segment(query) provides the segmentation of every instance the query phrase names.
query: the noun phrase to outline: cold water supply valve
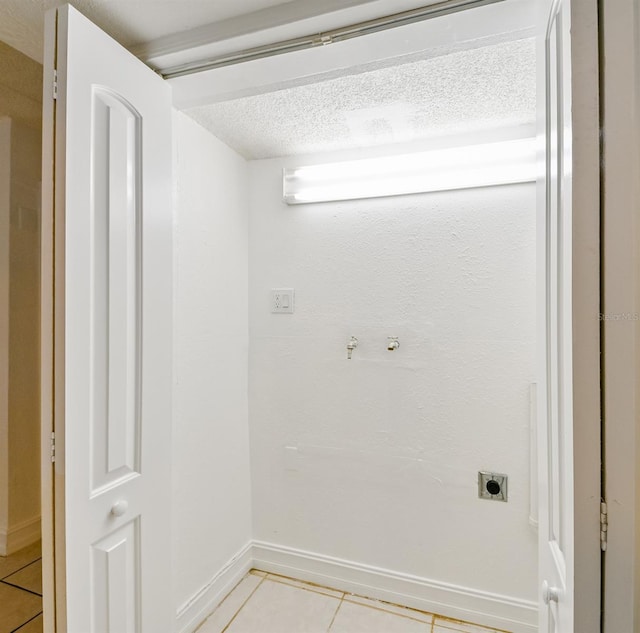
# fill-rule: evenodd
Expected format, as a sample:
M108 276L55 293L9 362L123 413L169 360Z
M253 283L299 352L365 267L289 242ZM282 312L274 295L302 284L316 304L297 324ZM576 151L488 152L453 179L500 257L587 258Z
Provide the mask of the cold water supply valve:
M394 351L398 349L400 345L398 338L399 337L388 337L388 348L387 346L388 351Z

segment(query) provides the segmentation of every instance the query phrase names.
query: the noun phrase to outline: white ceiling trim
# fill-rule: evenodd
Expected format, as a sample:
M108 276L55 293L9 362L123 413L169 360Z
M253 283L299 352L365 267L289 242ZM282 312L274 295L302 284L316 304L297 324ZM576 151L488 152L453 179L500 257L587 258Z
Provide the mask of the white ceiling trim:
M172 62L174 53L181 57L194 49L199 49L201 53L210 45L254 33L284 26L320 16L327 13L340 13L344 18L379 11L381 6L389 3L378 0L308 0L295 0L212 23L199 26L190 30L158 38L138 45L132 48L132 52L151 65L163 67ZM413 5L417 2L424 4L426 0L400 0L399 5ZM430 0L436 2L442 0Z
M173 89L175 106L182 109L259 94L347 75L404 61L411 55L437 56L509 39L519 39L532 35L536 17L535 4L528 0L509 0L454 14L450 17L408 25L329 45L200 72L168 80ZM279 29L268 29L258 34L246 35L224 43L233 50L251 48L267 37L278 42ZM420 5L425 7L425 1L421 0Z
M415 9L439 3L443 0L296 0L290 2L201 27L138 46L133 50L143 61L160 72L164 69L248 48L306 36L310 33L318 33L402 11Z
M290 39L210 57L199 59L189 63L162 69L161 74L168 79L235 64L316 47L322 47L344 41L435 18L500 2L505 2L505 0L443 0L442 2L357 23L346 25L329 31L313 32L298 38Z

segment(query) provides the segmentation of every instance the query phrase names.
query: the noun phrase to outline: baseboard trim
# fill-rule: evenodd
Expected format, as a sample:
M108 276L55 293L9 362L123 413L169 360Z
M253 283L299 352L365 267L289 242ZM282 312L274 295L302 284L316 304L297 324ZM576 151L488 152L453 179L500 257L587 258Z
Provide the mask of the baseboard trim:
M31 544L35 543L41 539L41 517L37 516L8 528L7 530L0 530L0 556L8 556Z
M219 572L178 609L177 614L176 632L181 633L193 633L200 625L206 619L253 566L252 554L253 544L249 542L223 566Z
M289 576L377 599L391 602L453 618L519 633L537 633L538 606L531 602L406 574L265 542L254 541L252 549L253 567L265 571Z

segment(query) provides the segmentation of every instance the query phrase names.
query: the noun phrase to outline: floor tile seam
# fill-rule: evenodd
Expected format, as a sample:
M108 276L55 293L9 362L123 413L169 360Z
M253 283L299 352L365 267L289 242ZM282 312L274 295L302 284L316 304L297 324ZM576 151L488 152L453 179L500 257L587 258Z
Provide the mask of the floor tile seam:
M337 590L330 590L341 595L334 595L315 589L313 585L307 586L303 586L300 584L294 584L285 582L276 578L271 578L267 576L265 579L275 583L309 592L338 600L342 600L344 596L344 592L341 592Z
M38 594L38 593L21 586L8 582L5 580L0 580L0 584L3 584L23 591L37 597L42 598L42 594Z
M430 624L429 620L423 620L403 614L394 612L384 608L376 606L364 604L353 600L349 600L349 598L345 596L344 601L348 602L348 603L379 611L414 621L419 622L423 624ZM433 624L434 618L432 616L431 621L432 626Z
M434 612L413 608L409 606L380 599L372 598L368 596L347 592L345 592L346 600L358 598L378 602L385 605L416 612L421 613L435 621L436 617L446 617L437 614ZM499 633L510 633L505 631Z
M434 630L436 625L440 628L452 633L469 633L459 628L453 628L449 625L439 623L434 620L433 628ZM477 633L508 633L507 631L483 627L485 630L481 632L480 631ZM481 625L470 623L469 624L476 627L480 627Z
M437 626L441 626L446 629L450 629L452 631L459 631L459 629L452 629L451 626L474 626L479 629L482 629L482 633L510 633L512 632L505 629L496 629L495 627L487 626L466 620L457 620L454 618L450 618L440 613L433 613L434 620L443 620L444 624L440 624ZM466 633L463 630L462 633Z
M243 581L249 577L250 572L246 572L248 573L240 579L232 588L232 589L228 591L224 597L216 607L215 606L214 612L221 608Z
M324 585L319 584L302 580L289 576L268 572L267 573L267 578L274 580L281 579L290 580L297 583L305 585L313 590L315 589L317 591L321 589L344 595L346 592Z
M41 560L42 557L39 557L34 560L13 571L0 579L0 580L4 580L9 577L19 572L36 563Z
M339 601L328 628L327 629L327 633L330 633L331 629L332 628L338 613L341 607L344 602L346 593L345 595L344 593L342 597Z
M271 581L325 596L334 598L354 604L366 607L415 621L432 626L435 619L435 614L428 612L423 612L428 618L426 620L395 612L380 606L366 605L349 598L352 596L370 600L364 596L358 596L320 585L315 585L286 576L269 573L266 578ZM321 591L322 588L335 593L341 593L341 596L337 596ZM284 581L287 579L291 580L299 584L288 583ZM401 605L394 605L392 605L398 608L408 608Z
M261 578L260 582L256 586L249 595L241 604L227 624L221 631L221 633L225 633L229 628L240 612L263 583L266 579L266 576ZM243 579L243 580L251 574L247 573Z
M28 620L19 625L17 628L13 629L10 633L14 633L18 632L21 628L28 624L43 614L43 611L41 611Z
M504 629L496 629L489 626L485 626L481 624L477 624L474 622L468 622L465 620L453 620L445 615L438 615L437 612L434 616L434 624L437 624L443 628L458 632L461 630L452 627L458 626L474 626L477 628L482 630L482 633L509 633L511 632ZM438 624L435 620L443 620L443 623ZM463 630L462 633L466 633Z

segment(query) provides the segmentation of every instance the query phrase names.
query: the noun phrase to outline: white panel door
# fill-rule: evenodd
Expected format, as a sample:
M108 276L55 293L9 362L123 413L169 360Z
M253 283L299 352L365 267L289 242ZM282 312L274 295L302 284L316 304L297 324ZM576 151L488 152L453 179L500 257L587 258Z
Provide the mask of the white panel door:
M570 0L542 0L538 51L541 105L539 109L540 169L538 216L538 242L539 334L538 341L540 385L538 405L539 495L539 521L540 633L574 633L573 542L573 450L572 307L572 166L570 7Z
M172 311L171 94L165 82L75 10L67 5L48 17L48 28L56 29L55 54L47 56L56 66L58 87L52 120L46 121L46 134L55 134L54 259L54 423L57 442L55 500L56 623L59 633L161 633L171 631L175 620L171 594L170 537L171 315Z

